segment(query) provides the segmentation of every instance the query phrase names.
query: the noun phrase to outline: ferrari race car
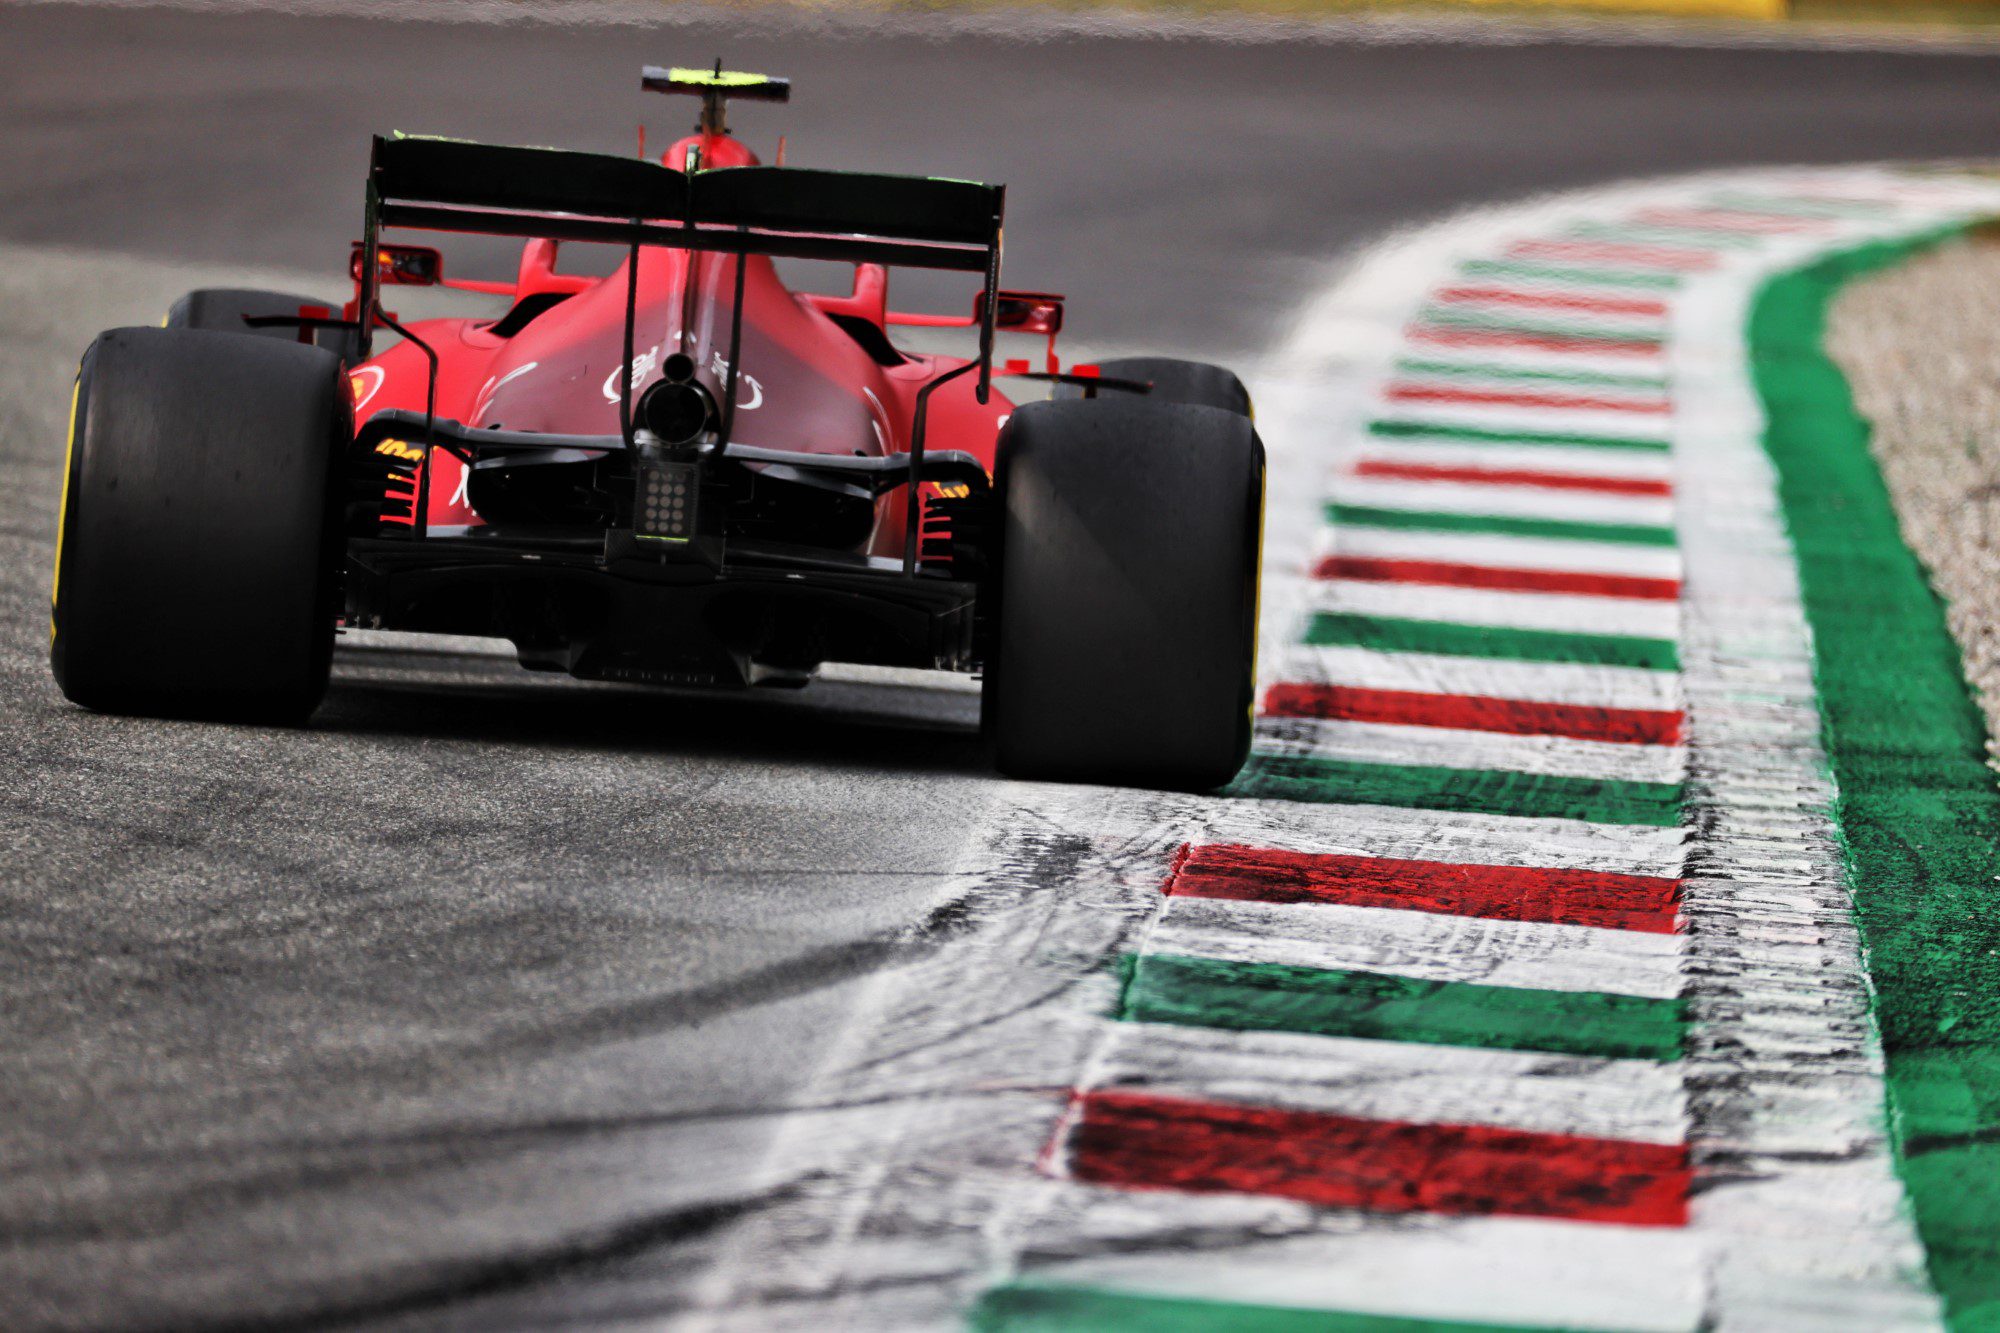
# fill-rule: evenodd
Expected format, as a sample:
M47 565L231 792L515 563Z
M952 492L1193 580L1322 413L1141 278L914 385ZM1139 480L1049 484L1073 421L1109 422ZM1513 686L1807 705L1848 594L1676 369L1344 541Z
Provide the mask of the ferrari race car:
M1063 368L1055 352L1062 298L1000 287L1003 186L794 167L762 164L725 126L729 99L787 100L787 81L717 70L646 69L644 88L701 98L699 126L656 160L399 135L375 139L345 307L258 290L197 290L176 303L162 327L111 329L85 351L75 385L52 602L52 670L69 700L116 714L302 721L322 700L339 626L506 638L526 668L677 687L799 686L830 661L981 674L982 715L1001 770L1014 776L1203 790L1229 780L1249 750L1264 463L1243 385L1220 367L1159 358ZM384 240L388 228L524 237L513 282L446 280L436 249ZM896 313L886 303L890 265L959 271L980 281L970 317ZM384 297L399 286L440 284L506 298L503 316L399 321ZM789 289L773 260L789 257L852 264L852 289L832 296ZM974 355L901 350L892 328L957 325ZM617 246L617 270L594 279L557 268L564 242ZM1000 334L1043 339L1040 361L994 360ZM1049 394L1017 405L993 387L996 375Z

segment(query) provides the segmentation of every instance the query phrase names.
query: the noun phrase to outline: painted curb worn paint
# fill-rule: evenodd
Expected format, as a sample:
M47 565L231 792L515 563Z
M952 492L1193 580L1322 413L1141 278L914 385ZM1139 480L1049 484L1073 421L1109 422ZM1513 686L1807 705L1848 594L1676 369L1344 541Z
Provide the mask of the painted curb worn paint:
M1986 1009L1945 993L1880 998L1901 1120L1891 1135L1882 1054L1834 814L1842 731L1821 718L1811 626L1752 377L1751 304L1767 280L1834 254L2000 212L2000 183L1870 168L1755 171L1654 182L1473 214L1388 242L1307 311L1288 359L1254 384L1273 464L1260 700L1252 763L1227 792L1201 797L1001 783L1003 817L964 868L947 945L870 981L856 1020L773 1143L771 1171L796 1185L733 1231L692 1302L714 1329L974 1326L979 1329L1592 1330L1610 1333L1932 1329L1967 1305L1946 1214L1924 1199L1986 1150L1949 1135L1985 1131L1970 1066L1937 1026L1984 1023ZM1903 1072L1934 1073L1954 1059L1922 1116ZM1864 758L1900 753L1864 731Z
M1594 266L1539 285L1514 284L1461 258L1452 284L1418 300L1323 509L1330 531L1291 662L1318 664L1265 691L1257 755L1229 792L1242 798L1567 822L1613 835L1694 823L1687 876L1584 869L1526 854L1510 865L1191 841L1174 858L1148 942L1122 956L1103 1081L1079 1083L1044 1166L1083 1187L1187 1198L1236 1195L1297 1201L1331 1216L1544 1217L1579 1225L1689 1230L1705 1257L1700 1301L1660 1327L1927 1327L1934 1318L1890 1172L1873 1030L1859 1006L1858 959L1807 979L1759 919L1795 890L1756 881L1806 878L1817 913L1839 892L1831 862L1770 860L1790 829L1832 845L1831 797L1783 787L1780 769L1825 762L1781 728L1757 743L1743 725L1747 633L1742 595L1779 598L1769 670L1808 651L1785 635L1782 535L1769 482L1748 471L1761 442L1749 405L1740 313L1765 273L1930 225L1941 208L1920 181L1885 178L1761 185L1769 209L1715 195L1663 199L1500 243L1503 256ZM992 1290L974 1309L978 1327L1255 1325L1309 1308L1337 1329L1453 1312L1439 1327L1480 1327L1482 1304L1422 1287L1334 1301L1301 1293L1343 1285L1305 1272L1236 1275L1195 1246L1179 1273L1152 1262L1043 1264ZM1531 1107L1509 1095L1468 1124L1447 1119L1449 1073L1411 1119L1348 1115L1354 1092L1310 1082L1336 1046L1578 1059L1680 1072L1688 1100L1679 1132L1666 1142L1511 1128ZM1635 707L1600 684L1580 699L1468 685L1575 669L1684 678L1693 706ZM1843 999L1785 1051L1772 1040L1822 981ZM1619 271L1672 273L1661 297L1618 296L1577 278ZM1504 1319L1489 1326L1639 1327L1588 1301L1575 1321ZM1700 577L1631 565L1640 552L1679 553L1692 542ZM1791 1104L1824 1070L1830 1102L1805 1120ZM1676 454L1672 475L1609 466L1653 451ZM1831 1206L1821 1241L1790 1236L1821 1201ZM1686 358L1725 354L1736 338L1734 369L1683 368ZM1712 936L1734 892L1742 935ZM1682 970L1682 983L1657 990L1652 957ZM1749 876L1716 884L1701 857ZM1855 210L1866 222L1819 216L1821 204ZM1623 942L1650 938L1674 951L1651 956ZM1648 618L1681 602L1694 623ZM1695 515L1670 477L1690 481Z

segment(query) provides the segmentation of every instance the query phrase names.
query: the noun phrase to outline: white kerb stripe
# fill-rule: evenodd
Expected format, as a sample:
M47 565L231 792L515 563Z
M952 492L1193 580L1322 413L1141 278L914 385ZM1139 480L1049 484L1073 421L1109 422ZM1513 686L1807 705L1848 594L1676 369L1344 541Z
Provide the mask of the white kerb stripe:
M1137 1023L1122 1024L1097 1086L1122 1087L1189 1098L1416 1123L1452 1123L1664 1144L1679 1144L1685 1140L1685 1096L1678 1068L1665 1063L1271 1032L1249 1032Z
M1267 756L1303 756L1372 764L1662 783L1681 781L1685 768L1685 750L1681 747L1582 740L1559 736L1525 735L1437 727L1321 719L1263 717L1255 723L1254 751Z
M1240 963L1356 971L1428 981L1470 983L1511 988L1671 999L1682 991L1680 936L1331 904L1284 904L1176 897L1148 942L1146 955L1174 954Z
M1511 485L1452 481L1384 479L1346 474L1336 475L1329 487L1329 499L1339 503L1409 511L1532 518L1573 522L1670 527L1673 521L1673 502L1670 498L1608 494Z
M1388 652L1356 647L1292 645L1279 650L1268 660L1273 680L1342 685L1360 688L1461 695L1587 706L1671 711L1684 705L1680 677L1677 672L1571 663L1545 663L1417 653Z
M1393 807L1305 803L1277 800L1233 800L1225 803L1204 825L1200 841L1273 848L1310 854L1359 855L1432 862L1583 870L1665 877L1679 877L1686 862L1688 836L1683 828L1600 824L1581 820L1496 816L1483 812L1426 811Z
M1354 443L1350 457L1397 464L1538 472L1569 476L1646 481L1671 481L1672 461L1669 455L1634 451L1612 451L1563 445L1514 445L1456 443L1371 436Z
M1052 1194L1050 1213L1066 1219L1076 1247L1100 1251L1091 1257L1037 1264L1024 1275L1031 1280L1201 1300L1541 1328L1616 1329L1624 1333L1689 1333L1703 1321L1706 1257L1696 1237L1680 1230L1521 1218L1400 1217L1387 1221L1379 1214L1314 1209L1280 1200L1106 1191L1071 1184ZM1206 1246L1192 1259L1188 1236L1224 1237L1240 1233L1241 1244ZM1064 1246L1061 1234L1041 1234L1036 1239L1044 1253Z
M1346 524L1325 530L1321 553L1398 560L1429 561L1512 569L1527 569L1673 579L1679 579L1683 563L1679 551L1669 547L1477 533L1452 533L1380 528Z

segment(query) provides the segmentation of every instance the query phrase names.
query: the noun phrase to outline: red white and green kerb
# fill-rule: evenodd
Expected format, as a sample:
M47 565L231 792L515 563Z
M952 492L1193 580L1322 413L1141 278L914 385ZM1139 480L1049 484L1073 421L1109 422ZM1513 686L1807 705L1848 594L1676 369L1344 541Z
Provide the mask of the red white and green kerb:
M1369 390L1336 432L1321 534L1297 578L1292 641L1267 654L1254 761L1158 870L1156 909L1113 959L1115 1000L1042 1157L1043 1192L1008 1217L1006 1270L976 1299L971 1320L987 1329L1636 1329L1937 1327L1943 1314L1889 1143L1881 1056L1847 896L1804 611L1743 343L1752 299L1767 279L1826 253L1933 229L1996 208L1994 186L1959 177L1847 169L1676 181L1482 216L1385 260L1426 276L1368 372Z

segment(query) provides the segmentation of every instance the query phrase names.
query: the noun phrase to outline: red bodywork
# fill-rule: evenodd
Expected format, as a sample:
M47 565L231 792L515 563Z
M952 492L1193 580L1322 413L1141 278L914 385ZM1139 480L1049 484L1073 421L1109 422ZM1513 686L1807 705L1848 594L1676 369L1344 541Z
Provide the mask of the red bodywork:
M842 455L880 456L908 450L917 390L966 359L903 353L902 364L884 365L836 317L864 320L879 331L892 323L970 323L921 317L899 320L886 311L886 270L859 264L852 294L837 297L793 292L785 286L768 256L745 257L741 365L732 442L744 445ZM438 355L435 415L473 427L574 434L618 434L623 325L629 276L626 264L600 280L554 272L557 243L542 239L526 242L516 284L451 282L446 285L510 296L517 304L538 296L562 299L506 337L491 318L443 318L412 322L408 327ZM684 347L719 402L724 396L736 256L650 247L640 252L632 401L659 375L662 358ZM973 375L938 388L929 401L927 448L970 452L991 472L997 434L1014 407L996 391L983 406L976 401ZM429 361L414 343L402 340L352 371L357 428L383 409L426 410ZM465 465L438 450L428 491L427 525L440 534L483 522L468 502ZM705 168L757 165L754 154L732 137L696 135L677 142L660 160L680 165L694 149ZM870 555L901 556L904 539L904 494L899 488L877 500L875 528L863 549Z

